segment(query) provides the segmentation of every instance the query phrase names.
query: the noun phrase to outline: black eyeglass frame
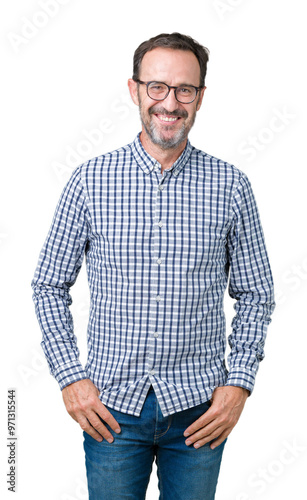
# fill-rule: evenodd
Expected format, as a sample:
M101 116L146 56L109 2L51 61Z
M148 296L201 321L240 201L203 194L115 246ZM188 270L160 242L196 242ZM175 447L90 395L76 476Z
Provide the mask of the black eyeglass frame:
M157 101L161 101L165 100L168 96L169 94L171 89L174 89L174 92L176 100L180 103L185 104L189 104L195 101L196 98L198 93L201 89L206 88L205 86L201 86L197 87L192 85L168 86L165 82L153 81L145 82L138 79L133 80L139 84L143 84L146 85L147 94L150 99ZM168 87L168 91L166 95L161 99L157 99L153 98L149 95L148 89L150 84L153 84L151 83L156 83L166 85L164 86ZM176 93L178 88L182 88L180 87L190 87L194 88L196 92L195 96L192 101L186 102L181 101L177 98L177 94Z

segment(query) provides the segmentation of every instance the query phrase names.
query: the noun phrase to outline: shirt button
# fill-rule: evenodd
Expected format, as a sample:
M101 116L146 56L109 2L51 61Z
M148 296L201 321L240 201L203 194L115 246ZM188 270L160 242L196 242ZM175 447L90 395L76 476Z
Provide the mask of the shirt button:
M163 263L162 262L162 259L158 259L157 262L159 264Z
M153 370L150 370L150 374L153 375L155 374L155 370L151 369Z
M161 221L157 224L161 227L163 226L163 222Z
M156 297L156 301L158 302L162 299L161 298L158 294Z
M154 337L158 337L159 335L159 333L158 332L154 332L153 336L154 334Z
M164 185L160 185L159 188L160 191L164 189Z

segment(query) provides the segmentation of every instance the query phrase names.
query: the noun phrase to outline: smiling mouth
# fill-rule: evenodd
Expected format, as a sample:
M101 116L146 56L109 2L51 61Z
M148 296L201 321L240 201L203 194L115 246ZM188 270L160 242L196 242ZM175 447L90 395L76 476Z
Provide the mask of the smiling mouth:
M155 114L156 117L161 121L169 123L173 123L181 119L181 117L174 116L170 116L158 114Z

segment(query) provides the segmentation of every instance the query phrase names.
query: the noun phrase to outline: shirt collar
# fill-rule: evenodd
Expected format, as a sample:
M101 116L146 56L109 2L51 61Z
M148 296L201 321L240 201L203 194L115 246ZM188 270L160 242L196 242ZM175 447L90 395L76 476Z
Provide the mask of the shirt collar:
M145 151L140 139L140 132L131 145L132 152L137 163L146 174L150 174L156 166L159 166L161 172L161 164L155 159ZM188 139L185 149L176 161L170 168L165 171L171 171L174 175L178 176L180 172L183 168L189 159L192 151L192 145Z

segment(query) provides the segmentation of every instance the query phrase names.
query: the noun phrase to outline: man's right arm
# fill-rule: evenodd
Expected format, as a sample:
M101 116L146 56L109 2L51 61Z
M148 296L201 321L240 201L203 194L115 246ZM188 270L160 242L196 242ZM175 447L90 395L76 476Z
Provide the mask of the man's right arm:
M69 307L72 302L70 294L70 288L75 282L80 271L85 250L88 241L89 227L85 194L84 196L80 174L80 167L74 172L63 190L55 212L51 226L40 254L34 277L32 281L33 297L37 317L42 333L42 340L41 345L47 360L50 372L55 378L59 384L61 389L72 383L88 377L79 360L79 352L73 328L73 320Z
M73 320L69 307L72 302L70 294L70 288L75 282L79 273L89 239L90 227L90 220L81 178L80 166L73 173L63 191L57 206L50 229L40 254L32 285L35 308L43 339L41 345L47 360L50 372L55 378L59 384L68 413L80 424L81 428L100 442L103 435L106 439L113 437L101 421L99 416L109 424L112 429L116 430L119 426L115 419L99 399L99 391L90 380L79 359L79 352L73 326Z

